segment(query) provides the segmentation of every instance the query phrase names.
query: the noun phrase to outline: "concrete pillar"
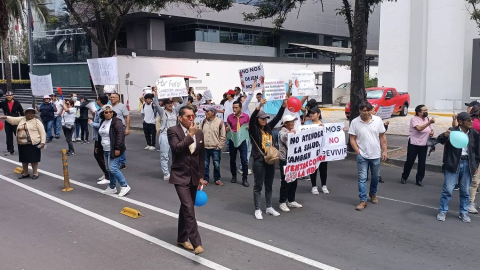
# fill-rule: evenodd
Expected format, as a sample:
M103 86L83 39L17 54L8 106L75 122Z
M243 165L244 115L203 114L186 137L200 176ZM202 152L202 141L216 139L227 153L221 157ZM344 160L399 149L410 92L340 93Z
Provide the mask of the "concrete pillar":
M162 50L162 51L166 50L165 26L165 24L163 20L157 19L149 19L147 34L147 46L149 50Z

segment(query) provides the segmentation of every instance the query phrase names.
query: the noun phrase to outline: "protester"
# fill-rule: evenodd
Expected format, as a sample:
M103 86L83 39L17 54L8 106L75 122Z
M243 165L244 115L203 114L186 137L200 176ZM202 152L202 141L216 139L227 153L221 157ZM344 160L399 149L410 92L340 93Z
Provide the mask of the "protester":
M285 177L284 168L287 164L288 144L288 134L290 133L295 134L296 132L294 128L295 122L297 119L290 115L285 115L282 119L283 124L282 128L279 133L279 165L281 180L280 194L279 205L280 210L286 212L290 211L289 207L292 208L302 208L303 206L295 201L295 196L298 182L295 180L289 183L285 182Z
M315 195L319 195L318 187L316 183L317 179L317 173L319 173L321 181L322 187L322 193L329 194L329 191L326 185L327 179L328 162L321 162L319 166L314 173L310 174L310 178L312 186L311 193ZM310 108L308 115L311 120L307 121L303 124L308 125L316 124L314 125L324 126L325 123L327 123L322 117L320 109L316 106Z
M469 191L469 196L470 196L468 208L468 213L474 214L478 214L478 210L476 209L476 205L475 200L479 185L480 181L480 175L477 170L477 172L473 175ZM480 135L480 105L475 105L472 109L470 113L473 120L472 124L472 128L475 129Z
M237 183L237 167L236 163L237 151L240 153L240 157L242 166L242 182L243 186L247 187L249 186L248 179L248 159L247 157L248 149L246 140L248 139L248 134L246 133L242 141L234 141L230 139L228 143L229 147L230 159L230 169L232 176L231 183ZM241 130L241 128L244 124L248 124L250 119L246 113L242 113L242 104L238 101L233 101L233 109L234 113L229 115L227 119L227 130L236 133L241 132L248 132L245 130Z
M101 143L97 145L96 151L98 152L100 147L103 149L106 168L109 173L110 182L108 188L102 193L107 194L113 194L117 193L116 182L118 181L121 186L118 196L121 197L125 196L131 189L120 169L121 158L126 151L125 140L125 131L123 123L120 119L116 117L116 113L111 105L108 104L103 106L101 115L100 116L102 120L99 127L98 139Z
M197 94L194 102L192 102L192 105L198 106L203 104L204 103L204 99L202 94Z
M188 90L188 96L191 96L192 98L196 98L196 96L194 92L194 88L193 87L189 87Z
M80 96L80 101L81 103L79 108L80 112L79 120L81 127L81 141L84 145L89 143L89 130L88 126L89 112L89 108L86 106L91 102L83 96Z
M62 130L61 121L61 116L58 114L63 107L63 100L57 98L56 94L52 94L51 96L53 105L56 107L56 111L54 113L54 118L53 129L56 140L60 138L60 131Z
M204 108L206 117L201 124L200 129L203 131L205 140L205 171L204 180L209 183L210 176L210 172L209 168L210 164L210 159L212 159L214 167L213 174L214 183L219 186L223 186L223 182L221 180L220 166L221 156L221 149L225 146L226 142L226 131L225 126L222 119L216 117L217 110L214 107Z
M36 112L34 108L30 107L25 110L25 116L16 117L10 116L0 116L0 119L5 119L11 126L17 126L17 140L19 156L19 160L22 164L23 169L22 174L18 179L23 179L31 177L28 171L28 164L31 164L33 172L32 179L38 179L39 176L38 171L39 164L41 160L41 149L45 148L46 138L46 133L42 122L34 117Z
M93 121L89 119L89 123L92 128L93 133L94 145L94 157L103 173L101 177L97 179L97 184L110 184L110 179L108 171L106 168L104 155L103 148L98 145L102 143L101 142L98 136L98 132L100 125L101 120L100 115L103 111L103 106L108 104L109 98L105 95L100 95L97 99L96 103L98 107L97 111L95 112L95 116Z
M225 101L223 105L224 107L223 114L224 112L224 119L223 119L226 126L227 126L227 119L233 112L233 105L235 93L233 90L229 90L229 91L225 93L226 95L227 100ZM227 150L223 153L229 153L229 142L227 139Z
M272 130L281 119L287 105L287 100L285 99L276 116L271 121L267 123L267 119L270 118L265 112L260 110L267 101L264 99L252 114L249 124L249 133L255 146L252 149L252 156L254 159L253 167L254 183L254 193L255 215L256 219L263 219L262 212L260 209L261 193L263 185L265 184L266 213L275 216L281 215L272 206L272 199L273 181L275 174L275 164L267 164L264 159L264 156L273 145Z
M407 154L407 159L404 165L404 169L401 178L401 183L406 184L412 168L418 155L418 165L416 177L416 185L423 187L423 179L425 175L425 167L428 148L427 143L429 138L433 137L434 133L432 125L435 123L435 118L428 118L428 110L424 104L416 106L415 111L415 116L411 118L410 122L409 133L410 134L408 143Z
M42 121L45 128L47 139L46 143L48 143L52 141L53 137L51 132L53 127L54 121L54 114L57 109L56 108L51 102L51 99L49 95L45 95L43 98L43 103L39 105L36 106L38 112L41 112L40 117Z
M478 161L480 158L480 152L479 133L474 129L472 129L472 119L470 114L466 112L462 112L457 115L458 126L451 128L444 133L440 134L437 139L439 143L445 145L443 158L444 182L439 207L439 212L436 219L440 221L445 221L446 215L449 208L448 204L451 198L454 186L460 180L460 210L459 218L464 222L471 222L468 212L469 198L470 200L469 191L470 185L472 180L472 176L478 173ZM468 144L463 148L455 148L448 139L453 131L459 131L465 133L468 137Z
M205 139L203 133L194 122L195 116L193 109L188 106L179 109L178 125L168 128L167 132L169 144L172 150L172 155L173 159L169 183L174 184L177 193L181 203L179 215L177 244L188 250L193 250L196 256L204 252L202 245L197 223L195 217L195 203L198 186L207 184L203 178L205 171L205 162L201 161L205 158L205 146L203 142Z
M72 100L64 100L62 109L59 113L59 114L62 118L62 122L61 123L65 138L68 145L68 149L67 154L69 156L76 156L75 151L72 140L75 124L77 108L74 107L74 101Z
M223 95L223 99L221 100L220 105L222 105L223 107L224 103L229 99L227 99L227 95L225 92Z
M261 93L257 93L256 96L255 108L259 107L260 104L262 99L263 94ZM262 110L264 110L263 108L262 106Z
M258 84L255 80L252 86L252 90L245 95L239 96L238 100L242 105L242 112L246 114L250 117L251 116L251 112L249 106L250 103L252 99L257 85ZM251 143L250 138L246 138L247 150L247 165L249 164L251 153L252 147ZM243 171L242 167L242 163L240 162L237 167L237 171L238 173L242 173ZM248 169L248 175L252 174L252 170Z
M239 88L238 86L234 88L234 100L238 100L238 97L239 99L242 95L242 93L240 87Z
M0 101L0 108L4 111L4 115L14 117L24 116L23 108L19 101L15 100L14 97L13 92L9 91L10 92L6 92L6 101ZM13 136L16 135L17 127L16 125L13 125L6 121L4 126L5 130L6 138L7 151L4 156L9 156L15 153L13 140Z
M169 161L171 161L172 153L168 141L168 137L167 130L171 127L177 125L178 117L178 113L181 108L187 105L187 98L192 98L189 96L183 100L182 104L173 109L173 105L172 100L168 99L163 100L164 107L156 106L158 105L157 92L156 86L153 90L154 92L154 99L153 103L156 110L160 118L159 140L160 154L160 163L164 178L167 182L170 178L169 165Z
M378 199L377 195L380 172L380 165L381 159L385 161L387 158L387 139L385 134L385 130L383 122L381 118L371 114L373 107L369 102L361 102L359 106L360 115L351 121L349 133L350 135L350 143L352 147L357 155L358 179L358 183L360 203L357 205L356 210L361 211L367 207L366 181L368 176L368 172L370 169L371 175L370 191L369 195L373 204L378 204Z
M81 128L80 115L80 107L81 103L79 99L76 94L72 94L72 98L74 102L74 106L76 110L75 121L75 135L73 141L77 141L75 142L80 143L82 142L80 135Z
M144 103L141 110L143 121L143 129L147 144L147 146L143 149L148 150L155 150L156 129L155 122L156 124L157 111L153 103L153 99L154 95L152 94L146 94L144 98Z
M113 109L116 113L116 118L120 119L122 122L125 131L125 135L128 136L130 133L130 117L129 112L126 106L120 102L120 95L117 93L112 93L110 97L111 103L113 107ZM126 151L124 151L121 156L119 161L120 165L119 168L122 169L126 169L126 161L127 163L126 155Z

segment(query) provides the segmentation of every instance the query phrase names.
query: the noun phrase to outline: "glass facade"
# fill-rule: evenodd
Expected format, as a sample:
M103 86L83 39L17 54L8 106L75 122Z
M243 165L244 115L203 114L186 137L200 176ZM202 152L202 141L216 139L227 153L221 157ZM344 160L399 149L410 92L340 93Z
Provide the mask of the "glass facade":
M56 31L47 31L45 35L37 36L33 38L34 46L34 63L65 63L86 62L86 60L92 57L91 39L84 34L69 34L63 29L61 34Z
M274 47L274 37L269 33L259 31L226 27L222 27L202 24L188 24L184 25L174 26L170 27L171 42L175 43L178 42L201 41L207 42L239 44Z

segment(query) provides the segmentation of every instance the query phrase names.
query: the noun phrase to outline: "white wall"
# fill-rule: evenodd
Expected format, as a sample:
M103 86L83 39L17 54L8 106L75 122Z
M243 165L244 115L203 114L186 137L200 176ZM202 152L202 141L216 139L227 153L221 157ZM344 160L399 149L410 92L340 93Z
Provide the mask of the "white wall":
M144 57L118 56L118 66L120 81L120 91L127 99L127 89L125 85L125 74L130 73L130 79L135 85L128 87L128 94L132 109L136 107L131 104L136 104L142 92L142 88L148 85L153 85L156 79L161 75L173 74L193 76L199 79L190 86L197 87L202 87L206 86L211 90L214 97L214 101L218 103L222 100L223 93L241 84L237 70L261 64L257 62L231 61L184 59L152 57ZM276 79L276 78L288 80L291 76L291 71L297 69L307 69L315 72L320 71L330 71L330 65L297 64L287 63L263 63L266 78ZM336 74L335 79L336 85L346 82L350 82L350 72L346 67L340 66L336 66ZM372 77L375 77L378 71L377 67L371 67L370 72ZM209 76L205 75L209 72Z

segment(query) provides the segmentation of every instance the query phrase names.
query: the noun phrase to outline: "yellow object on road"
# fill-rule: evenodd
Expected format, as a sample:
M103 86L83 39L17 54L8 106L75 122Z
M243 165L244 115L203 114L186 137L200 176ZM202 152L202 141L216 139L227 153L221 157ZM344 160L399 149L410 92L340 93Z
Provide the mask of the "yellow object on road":
M134 219L136 219L143 216L143 214L139 211L135 209L128 207L124 207L121 211L120 213L124 215L128 216Z

